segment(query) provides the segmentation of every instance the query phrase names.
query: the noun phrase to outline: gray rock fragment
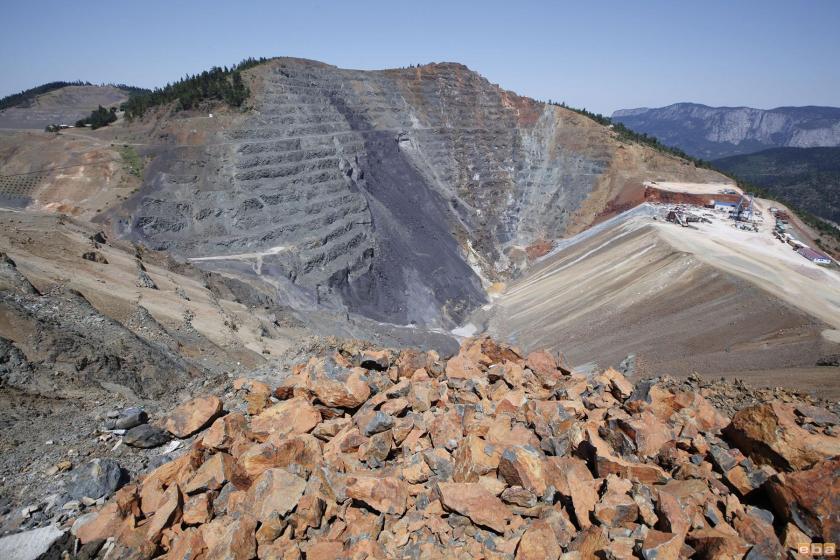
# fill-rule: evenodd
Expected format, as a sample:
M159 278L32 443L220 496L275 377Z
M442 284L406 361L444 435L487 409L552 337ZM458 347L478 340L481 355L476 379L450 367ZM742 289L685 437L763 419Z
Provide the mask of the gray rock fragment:
M109 496L127 482L127 476L125 472L115 460L104 458L106 459L94 459L89 463L75 470L68 484L69 488L68 493L71 498L80 500L85 497L96 499Z

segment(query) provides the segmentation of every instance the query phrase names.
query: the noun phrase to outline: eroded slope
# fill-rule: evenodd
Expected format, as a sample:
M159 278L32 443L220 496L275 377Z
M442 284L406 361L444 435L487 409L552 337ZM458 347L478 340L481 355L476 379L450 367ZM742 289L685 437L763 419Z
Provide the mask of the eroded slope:
M526 277L514 283L488 309L477 314L475 322L486 325L489 332L521 344L526 349L545 346L565 349L574 363L596 361L601 365L616 364L629 354L636 354L638 374L737 372L741 376L754 376L757 383L769 383L762 374L788 368L814 368L820 358L837 354L838 294L840 287L836 272L820 269L783 246L762 248L760 235L731 229L716 231L706 224L695 230L650 219L657 211L647 205L566 242ZM836 387L837 368L808 371L808 380L788 379L787 383Z

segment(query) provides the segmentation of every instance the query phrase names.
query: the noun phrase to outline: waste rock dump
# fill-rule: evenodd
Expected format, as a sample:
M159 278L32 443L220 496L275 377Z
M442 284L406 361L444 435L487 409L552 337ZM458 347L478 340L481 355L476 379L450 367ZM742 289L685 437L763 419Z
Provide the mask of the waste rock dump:
M445 361L436 352L331 349L273 378L237 380L223 399L210 395L185 402L157 423L172 437L191 440L183 454L121 487L99 510L66 520L60 544L71 558L263 559L416 558L583 559L770 558L797 557L799 547L840 541L840 419L829 410L788 397L747 405L734 412L714 405L707 389L655 379L633 383L613 368L589 376L574 371L561 355L539 350L528 355L487 338L465 340L458 354Z

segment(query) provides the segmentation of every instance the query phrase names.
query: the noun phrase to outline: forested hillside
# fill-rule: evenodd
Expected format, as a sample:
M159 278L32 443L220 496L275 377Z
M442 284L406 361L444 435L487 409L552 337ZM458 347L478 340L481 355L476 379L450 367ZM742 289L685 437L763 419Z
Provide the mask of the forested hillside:
M816 148L776 148L750 154L722 158L713 162L716 167L759 186L780 199L835 223L840 222L840 147L818 147Z

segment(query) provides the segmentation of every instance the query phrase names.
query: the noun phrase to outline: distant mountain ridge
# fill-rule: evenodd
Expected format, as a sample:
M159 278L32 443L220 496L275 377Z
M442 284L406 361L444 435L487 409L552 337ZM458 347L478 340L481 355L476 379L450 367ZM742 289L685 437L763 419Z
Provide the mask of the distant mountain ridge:
M840 108L815 106L791 107L782 107L766 110L744 107L714 107L693 103L677 103L666 107L625 109L614 111L612 120L623 124L634 131L654 136L664 144L678 148L695 157L710 160L736 155L752 153L771 148L784 147L796 147L803 148L840 146Z

